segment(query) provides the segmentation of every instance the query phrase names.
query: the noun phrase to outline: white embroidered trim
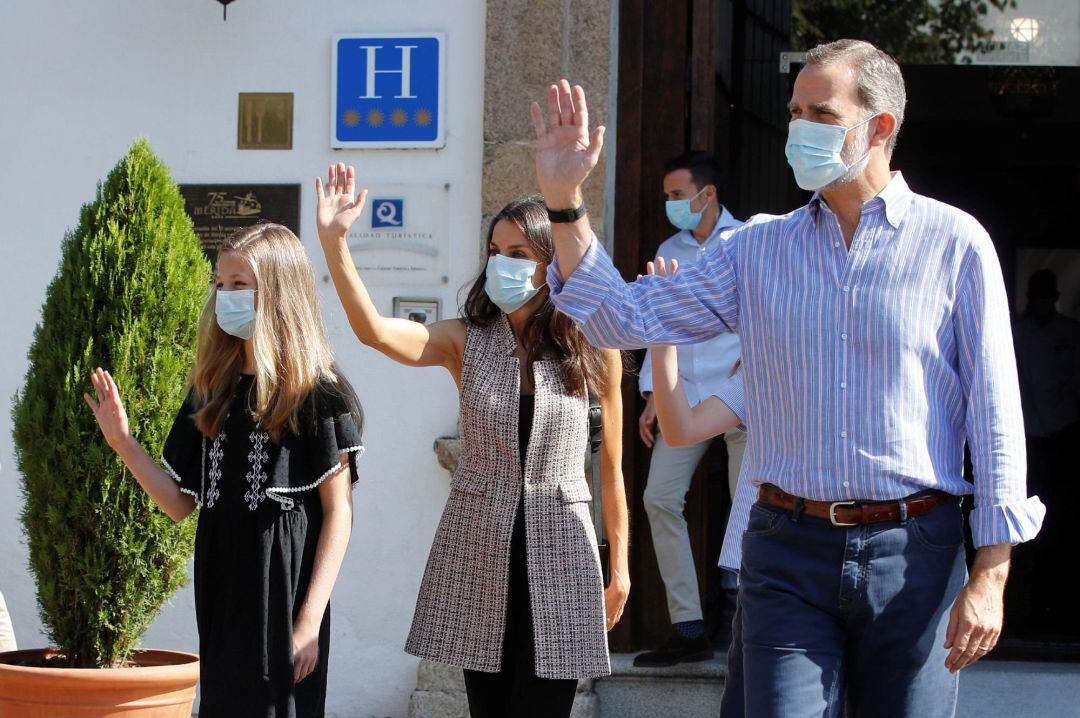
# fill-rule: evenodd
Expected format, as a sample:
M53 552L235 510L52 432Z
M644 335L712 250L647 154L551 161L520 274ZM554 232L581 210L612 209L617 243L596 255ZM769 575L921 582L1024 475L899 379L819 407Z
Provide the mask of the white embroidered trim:
M159 460L165 469L167 474L175 480L178 484L182 483L182 479L176 471L171 466L162 454ZM194 497L197 505L201 505L201 500L198 493L184 488L180 485L179 489L182 493L190 495Z
M250 510L256 510L261 502L265 499L266 495L262 488L268 477L263 467L270 456L264 449L264 445L270 438L268 432L256 431L250 434L249 438L252 442L253 447L247 458L251 464L252 468L245 476L249 483L251 488L244 496Z
M211 509L220 495L217 484L222 475L219 463L224 454L220 444L227 439L223 428L212 443L211 450L209 454L211 461L211 466L209 474L210 478L210 485L206 495L206 506Z
M329 477L336 474L348 466L348 462L338 464L326 471L312 483L301 487L268 488L264 495L282 504L282 510L291 510L296 503L290 497L280 496L276 494L293 493L309 490L318 486ZM364 446L358 445L342 449L339 453L356 453L356 459L360 458L366 450Z

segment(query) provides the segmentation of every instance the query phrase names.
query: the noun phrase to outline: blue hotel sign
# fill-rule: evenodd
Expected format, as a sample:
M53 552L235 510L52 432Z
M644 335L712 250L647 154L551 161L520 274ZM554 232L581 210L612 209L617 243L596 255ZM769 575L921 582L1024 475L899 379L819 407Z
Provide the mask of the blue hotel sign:
M333 56L332 146L336 148L440 148L445 146L445 41L442 33L400 34L335 36Z

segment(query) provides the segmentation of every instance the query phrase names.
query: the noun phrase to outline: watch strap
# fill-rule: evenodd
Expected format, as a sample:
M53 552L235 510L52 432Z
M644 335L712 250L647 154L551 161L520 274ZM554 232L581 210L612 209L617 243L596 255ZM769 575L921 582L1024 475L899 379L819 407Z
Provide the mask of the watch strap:
M588 211L586 205L583 204L576 208L555 210L549 208L547 212L550 222L555 223L572 223L577 221L586 215Z

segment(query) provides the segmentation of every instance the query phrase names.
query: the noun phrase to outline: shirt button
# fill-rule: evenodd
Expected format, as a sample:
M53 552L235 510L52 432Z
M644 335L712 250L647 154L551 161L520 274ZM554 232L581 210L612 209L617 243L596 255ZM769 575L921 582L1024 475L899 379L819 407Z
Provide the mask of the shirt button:
M842 341L846 341L848 337L847 333L842 333L841 336Z
M847 383L845 382L841 382L840 384L840 388L842 389L846 389L847 387Z
M843 482L843 486L846 488L850 486L850 482L846 480Z
M834 247L839 247L839 242L834 242Z
M845 431L841 431L840 435L842 438L846 438L847 436L847 432Z
M846 292L850 292L850 286L846 285L843 287L843 291Z

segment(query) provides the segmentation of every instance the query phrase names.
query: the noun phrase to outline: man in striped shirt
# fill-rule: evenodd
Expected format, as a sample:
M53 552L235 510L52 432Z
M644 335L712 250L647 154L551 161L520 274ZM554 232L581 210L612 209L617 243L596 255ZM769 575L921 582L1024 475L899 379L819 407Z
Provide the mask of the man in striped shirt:
M888 165L907 102L900 70L892 58L866 42L842 40L810 50L793 89L787 154L800 187L817 190L809 204L784 216L758 216L674 277L648 276L627 285L597 244L583 215L580 187L599 157L604 128L589 131L585 91L564 81L551 88L547 117L534 102L538 180L552 215L557 261L548 269L552 298L598 346L627 348L693 342L738 329L743 353L749 438L742 472L758 493L742 543L740 604L743 615L744 705L749 716L836 716L847 706L850 716L953 716L958 672L991 651L1000 633L1011 546L1036 536L1045 508L1026 492L1023 428L1006 296L994 245L976 220L957 209L914 193ZM968 577L959 497L974 494L971 528L978 554ZM964 442L970 447L975 484L963 480Z

